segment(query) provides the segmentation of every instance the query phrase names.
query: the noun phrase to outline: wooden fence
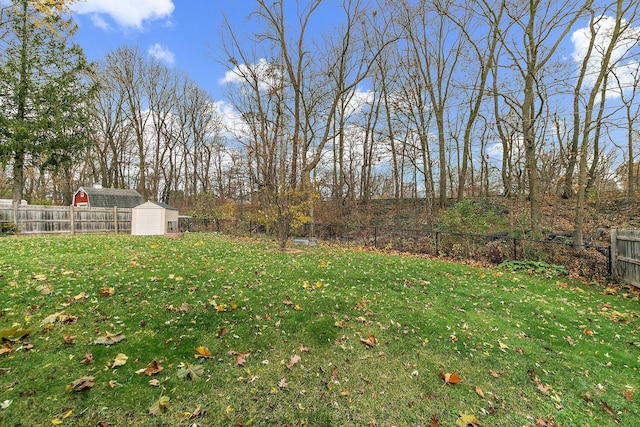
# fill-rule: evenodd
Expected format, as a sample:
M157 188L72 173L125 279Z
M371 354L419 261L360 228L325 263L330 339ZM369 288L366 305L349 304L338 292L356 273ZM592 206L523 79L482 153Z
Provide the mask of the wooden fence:
M611 255L612 271L615 277L617 277L629 284L640 287L640 230L623 230L611 229Z
M21 234L77 234L100 233L131 233L132 208L93 208L65 206L18 205L16 206L0 206L0 222L7 222L16 224Z

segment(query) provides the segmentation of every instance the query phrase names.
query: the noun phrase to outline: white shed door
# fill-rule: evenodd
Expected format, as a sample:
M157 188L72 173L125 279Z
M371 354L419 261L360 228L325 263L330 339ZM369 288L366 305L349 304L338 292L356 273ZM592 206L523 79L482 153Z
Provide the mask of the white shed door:
M135 226L132 230L132 234L137 235L160 235L164 234L164 225L162 219L162 211L158 209L139 209L134 211L134 215L136 216Z

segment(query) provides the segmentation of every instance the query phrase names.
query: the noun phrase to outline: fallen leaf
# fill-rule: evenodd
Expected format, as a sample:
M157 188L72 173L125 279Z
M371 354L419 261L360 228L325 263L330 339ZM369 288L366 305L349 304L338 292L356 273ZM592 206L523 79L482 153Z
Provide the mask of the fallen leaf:
M282 389L287 388L288 384L287 385L286 377L283 377L278 383L278 387Z
M77 337L74 334L73 336L65 335L63 338L63 343L67 345L70 345L75 344L75 341Z
M80 363L84 363L93 364L94 362L93 354L91 353L85 353L84 357L80 362Z
M360 341L369 347L372 347L376 345L376 339L374 335L372 334L371 333L367 339L361 338L360 337Z
M154 415L158 415L163 413L167 411L169 407L170 398L167 396L161 396L158 401L155 402L148 410L149 414Z
M440 377L444 380L445 384L450 384L455 385L453 384L458 384L461 380L458 375L454 372L448 373L439 372Z
M227 328L225 327L221 327L217 332L217 338L223 338L227 333Z
M331 372L331 379L335 381L339 380L338 379L338 367L334 365L334 366Z
M485 397L484 394L483 390L478 386L476 386L475 389L476 394L480 397L483 398Z
M296 355L291 356L289 363L288 362L285 366L290 370L292 369L294 365L298 363L301 359L299 355L295 354Z
M111 345L120 342L125 339L125 336L121 333L119 332L114 334L107 331L104 335L98 338L94 341L94 344L105 345Z
M476 427L480 426L480 422L474 415L470 414L466 414L460 413L460 416L456 422L456 426L457 425L461 427L466 427L471 426Z
M142 373L143 373L148 376L154 375L162 371L163 367L159 365L157 361L154 359L153 361L146 366Z
M498 372L497 372L493 370L490 370L490 375L494 377L495 378L501 378L499 377L503 374Z
M41 323L43 325L52 324L58 321L58 316L61 314L59 313L54 313L44 318Z
M538 382L537 384L537 388L541 393L545 395L549 395L549 387L545 386L541 383Z
M602 401L600 402L601 406L601 411L609 413L611 415L615 415L615 412L606 402Z
M7 342L1 347L0 348L0 355L7 354L11 353L13 350L13 348L9 342Z
M438 418L437 418L435 414L432 414L430 420L430 422L429 426L432 427L438 427L440 426L440 422Z
M249 353L241 353L232 350L227 353L230 355L235 356L235 364L238 366L243 366L246 362L246 358L251 354Z
M559 427L559 425L554 421L553 417L549 416L548 418L538 418L536 421L536 427Z
M199 418L199 417L203 415L203 412L200 404L198 404L193 412L191 413L190 418L191 419Z
M99 291L99 295L104 297L111 296L115 293L115 289L106 285L103 285Z
M633 395L629 392L626 390L625 389L622 393L625 398L628 402L631 402L633 399Z
M179 366L178 373L177 374L179 378L184 379L196 381L201 378L200 377L204 375L204 369L202 365L190 364L186 362L181 362Z
M153 387L157 387L160 386L160 381L156 379L153 379L149 381L149 385Z
M87 296L86 292L81 292L81 293L73 297L73 300L76 301L77 301L88 298L88 294Z
M128 355L127 357L124 353L119 353L115 358L112 364L112 368L114 368L125 365L128 359Z
M36 290L40 292L43 295L52 295L54 292L54 286L51 284L43 284L45 285L40 285L36 287Z
M115 388L118 384L116 380L110 380L109 383L108 383L111 388Z
M94 377L92 376L86 376L78 379L72 382L70 387L72 391L80 392L91 388L95 385Z
M203 358L210 358L212 354L208 348L203 346L200 346L195 348L195 349L197 353L194 355L196 359Z

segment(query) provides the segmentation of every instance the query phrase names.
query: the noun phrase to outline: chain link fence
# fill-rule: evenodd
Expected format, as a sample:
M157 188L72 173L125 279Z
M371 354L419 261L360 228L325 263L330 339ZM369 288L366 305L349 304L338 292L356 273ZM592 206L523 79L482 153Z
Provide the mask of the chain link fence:
M571 273L596 280L612 277L610 246L603 246L588 244L576 246L571 243L555 239L541 240L513 237L506 235L483 235L411 228L401 228L370 226L355 226L344 224L316 224L308 224L296 231L296 236L303 237L293 240L297 242L309 239L346 245L361 246L464 260L471 260L496 264L512 261L533 261L562 266ZM216 232L229 235L254 237L268 234L264 227L254 222L235 220L210 220L191 218L188 223L181 224L182 231L201 232Z

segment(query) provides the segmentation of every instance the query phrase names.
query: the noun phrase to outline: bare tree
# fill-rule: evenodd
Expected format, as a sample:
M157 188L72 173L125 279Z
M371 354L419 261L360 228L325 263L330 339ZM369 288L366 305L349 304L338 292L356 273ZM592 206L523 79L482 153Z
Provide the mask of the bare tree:
M151 116L145 107L148 101L144 90L144 77L146 73L146 65L144 59L138 49L123 45L107 55L105 60L109 65L107 71L109 78L113 83L118 85L118 93L123 93L126 118L132 129L137 149L137 188L145 201L149 195L147 184L148 167L147 160L148 147L146 143L145 134L149 120Z
M590 44L589 53L596 51L599 65L598 69L589 68L592 76L591 89L586 100L584 115L580 128L581 135L577 197L573 236L575 245L583 245L585 200L588 185L590 180L588 163L590 153L593 165L597 163L599 152L597 143L600 137L604 107L607 97L607 81L611 69L614 50L619 47L620 43L632 21L622 20L624 16L638 7L637 2L633 1L616 0L613 27L608 27L600 23L606 19L604 14L597 18L593 10L589 24ZM597 46L597 41L604 41L599 37L598 31L605 31L604 42L603 46ZM594 119L594 108L597 101L599 103L598 114ZM596 166L590 168L593 172ZM603 11L607 12L608 8Z
M509 66L515 69L522 82L523 88L521 97L512 99L521 121L530 208L530 219L532 232L535 237L540 234L540 215L539 186L537 164L540 145L540 136L537 132L537 127L541 119L545 98L541 86L544 73L561 43L577 22L591 6L592 0L585 1L565 0L558 2L551 0L534 0L527 2L509 2L505 7L510 20L509 32L500 34L502 45L507 55Z
M405 0L397 0L398 9L397 18L406 38L407 49L406 54L414 68L416 77L422 81L430 101L430 105L437 129L439 182L439 206L444 208L447 197L447 141L445 117L447 113L452 92L455 73L460 59L459 52L465 49L464 43L465 39L460 33L454 30L456 25L448 19L446 11L452 6L452 2L448 1L431 3L421 0L415 6Z

